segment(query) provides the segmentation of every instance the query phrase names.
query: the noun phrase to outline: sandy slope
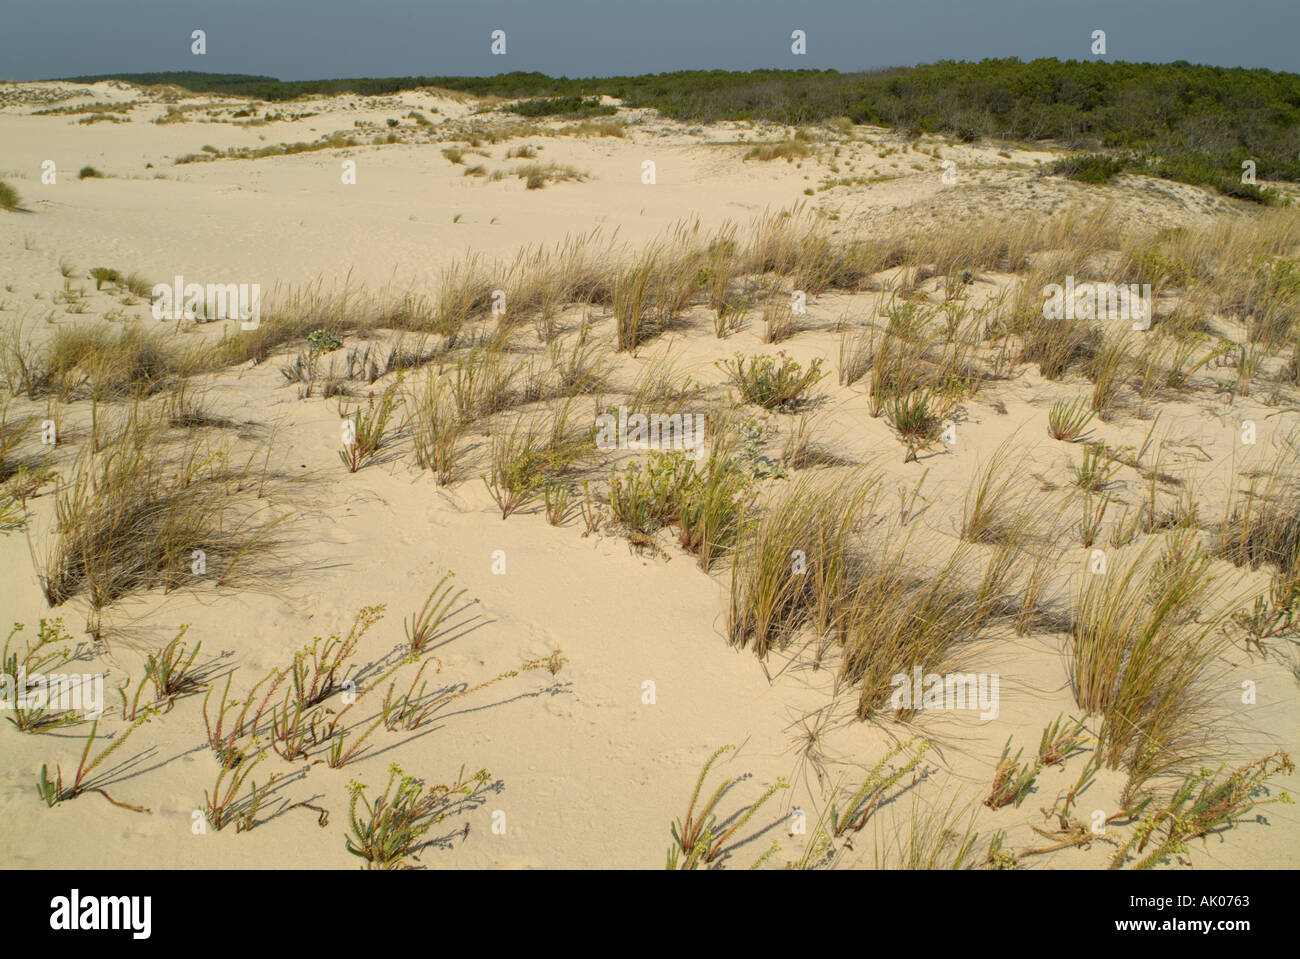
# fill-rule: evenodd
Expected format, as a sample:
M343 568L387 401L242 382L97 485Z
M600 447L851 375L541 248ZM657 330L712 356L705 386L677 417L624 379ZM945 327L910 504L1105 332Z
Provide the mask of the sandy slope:
M761 663L723 642L726 578L704 576L686 553L635 553L621 537L582 537L575 522L555 530L537 512L500 521L477 478L441 491L402 454L348 475L337 466L335 403L298 400L273 363L215 376L210 398L226 417L279 427L275 454L299 480L288 570L255 590L135 595L110 612L108 646L94 654L113 684L139 672L143 652L170 638L182 622L243 689L315 636L346 630L359 607L386 603L388 616L365 637L358 658L378 661L402 642L401 622L448 568L467 591L436 651L447 681L474 684L559 649L568 663L555 675L533 671L463 699L415 734L378 733L370 752L341 770L270 756L257 777L279 773L269 818L251 833L191 833L191 820L217 770L204 742L201 697L189 697L133 737L111 790L116 798L152 807L152 816L126 812L91 794L46 810L32 788L42 762L75 766L85 727L35 736L0 727L0 863L9 866L355 866L344 847L349 779L381 788L391 761L434 783L485 766L501 787L439 827L447 842L422 854L427 866L657 867L702 763L722 743L741 745L722 769L747 776L723 804L728 813L781 776L793 787L777 795L780 811L823 808L816 772L796 751L803 720L825 713L826 776L855 783L907 729L852 722L853 694L830 699L833 669L815 669L806 652ZM435 125L473 122L471 102L433 92L381 99L346 97L292 105L310 117L241 129L221 103L222 122L149 123L169 106L127 87L19 84L0 90L0 176L18 188L30 213L0 216L1 323L43 316L60 284L59 261L210 282L300 283L317 279L433 291L440 269L469 251L510 259L518 249L600 227L635 245L689 216L709 227L801 202L839 216L842 230L956 229L982 215L1040 216L1073 202L1108 203L1133 225L1189 223L1232 207L1193 188L1128 179L1101 191L1034 175L1035 152L932 143L957 164L958 183L941 182L941 161L880 130L841 145L840 158L745 163L746 124L694 131L642 114L622 138L527 135L542 159L576 166L590 178L530 191L516 178L495 182L464 176L424 131L402 131L411 142L176 165L174 159L203 150L307 141L368 122L364 137L387 133L384 120L422 110ZM1043 725L1073 708L1058 633L992 640L973 652L970 670L1002 674L1001 716L987 724L967 713L927 715L919 730L941 746L927 758L928 778L911 795L926 806L956 796L978 808L981 845L999 827L1022 849L1038 842L1030 827L1074 776L1049 769L1025 807L991 812L978 805L1006 737L1032 752ZM1026 449L1023 472L1064 484L1067 454L1044 435L1051 400L1084 390L1078 378L1051 385L1027 372L968 402L956 447L905 467L886 424L869 416L862 389L823 384L832 401L823 427L845 457L880 461L888 497L929 469L912 535L938 549L955 544L963 494L978 465L1017 427ZM1261 424L1261 448L1290 421L1247 398L1232 407L1203 395L1162 408L1172 465L1195 471L1204 511L1220 510L1239 418L1252 412ZM1240 678L1259 683L1259 705L1232 709L1224 758L1251 758L1272 748L1300 749L1295 679L1278 660L1240 655L1223 703L1231 708ZM1300 846L1293 811L1274 806L1265 814L1273 828L1248 823L1194 851L1198 865L1294 866ZM719 342L699 310L688 327L619 366L625 377L668 348L701 380L718 382L713 360L762 347L753 327ZM46 610L23 533L0 535L5 618L33 624ZM874 297L824 296L810 304L809 330L783 346L800 360L837 355L836 319L874 307ZM31 116L37 90L57 105L141 101L125 123L78 124L76 116ZM747 866L777 837L782 864L801 848L773 807L760 820L772 825L729 863ZM1140 443L1150 423L1126 416L1096 428L1113 445ZM1104 864L1107 846L1025 861L1032 867ZM1084 802L1111 811L1121 780L1107 773ZM110 308L148 315L92 293L89 314L57 322L96 321ZM34 542L52 523L52 496L32 501ZM489 168L510 168L508 141L484 145ZM877 814L882 829L909 812L910 796ZM895 177L816 191L824 177ZM871 865L871 842L860 842L844 864ZM58 185L41 185L40 164L56 161ZM80 638L82 607L59 610ZM356 160L357 184L340 183L343 160ZM979 295L994 293L1007 279L980 277ZM78 181L74 173L88 163L109 176ZM330 810L328 826L300 805L304 801ZM71 410L68 422L85 437L85 410ZM643 161L655 161L657 183L641 183ZM491 832L494 811L505 812L505 835ZM505 575L492 572L495 550L505 551ZM1126 496L1140 496L1140 480L1128 475Z

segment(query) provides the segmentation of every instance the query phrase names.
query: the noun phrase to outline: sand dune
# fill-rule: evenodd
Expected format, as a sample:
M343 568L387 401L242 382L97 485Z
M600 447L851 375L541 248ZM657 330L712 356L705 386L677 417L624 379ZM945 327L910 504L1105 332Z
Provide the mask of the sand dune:
M1285 376L1289 346L1264 349L1256 379L1244 387L1230 350L1190 372L1184 388L1139 389L1143 365L1172 363L1149 344L1196 312L1211 330L1183 363L1189 367L1222 336L1247 341L1242 320L1195 296L1193 283L1160 276L1154 330L1130 332L1127 318L1096 323L1112 344L1130 334L1113 405L1087 427L1111 451L1108 501L1095 546L1081 543L1078 519L1103 501L1077 488L1086 447L1047 435L1052 404L1095 394L1084 362L1051 380L1003 328L1019 289L1052 269L934 266L937 244L1059 221L1063 259L1098 279L1124 274L1123 256L1160 230L1211 258L1229 242L1296 255L1295 211L1263 211L1187 185L1128 175L1100 188L1042 174L1051 150L906 137L880 128L815 128L789 160L746 159L754 144L790 143L792 130L740 122L692 128L645 110L620 110L604 135L567 120L529 121L450 91L320 98L276 106L111 83L0 86L0 177L18 190L23 211L0 213L0 323L11 347L35 355L69 329L139 327L208 356L240 335L237 319L156 320L148 297L89 277L99 266L161 282L258 284L267 329L288 316L331 310L340 345L314 354L294 335L261 362L196 363L189 388L206 406L203 421L149 432L149 457L190 444L249 470L217 480L248 525L277 518L265 556L250 546L248 576L219 584L233 557L213 551L210 576L143 580L95 611L84 588L51 610L38 574L57 532L56 504L103 430L105 451L125 448L132 399L86 374L11 398L6 421L24 425L9 457L51 468L0 541L6 615L32 640L40 618L60 617L81 657L62 668L108 676L100 738L130 729L115 687L140 683L147 658L182 628L209 687L165 702L89 780L132 811L89 791L46 807L35 790L42 766L75 772L89 723L31 732L0 726L0 859L7 867L355 867L347 847L350 780L379 795L392 763L432 785L486 768L486 783L450 806L412 866L659 868L706 759L728 743L708 783L739 776L719 808L723 820L782 783L729 846L725 865L904 865L935 811L979 836L967 864L983 865L998 831L1025 868L1105 867L1135 827L1125 819L1083 844L1047 813L1080 776L1083 758L1043 766L1024 802L985 805L1005 742L1033 758L1043 729L1060 715L1086 717L1071 687L1071 617L1097 547L1115 571L1141 549L1217 542L1248 469L1267 466L1297 428L1296 383ZM1006 442L1016 506L1031 504L1042 522L1044 614L1019 633L1001 611L933 670L999 677L997 718L966 709L879 710L866 722L837 644L804 624L763 659L727 643L732 581L728 557L705 572L672 527L631 536L610 514L608 478L644 453L588 449L555 484L573 496L562 523L550 525L540 499L504 519L481 475L518 409L548 413L569 397L570 423L583 431L662 361L703 389L650 408L708 412L710 452L732 437L756 502L767 504L804 479L828 488L877 481L858 530L878 551L906 542L917 571L938 569L957 549L978 583L999 545L962 539L967 489ZM220 769L204 728L226 686L239 699L315 638L347 633L360 609L383 604L384 616L364 633L315 719L369 737L356 757L334 769L323 738L289 761L271 747L270 713L245 746L267 752L248 782L271 786L246 832L215 828L202 812ZM509 273L521 251L553 251L545 276L561 270L563 242L590 235L591 266L615 273L653 244L691 264L690 295L656 336L617 352L615 311L630 282L624 273L608 299L551 304L558 335L544 343L537 310L503 322L478 303L453 351L435 322L398 332L374 315L427 297L430 318L458 263L515 296L528 269ZM1219 552L1191 619L1223 616L1205 686L1210 768L1300 747L1293 633L1251 647L1228 614L1269 591L1271 567L1234 566ZM859 333L878 350L889 315L901 311L972 330L943 417L953 434L919 443L914 460L867 387L885 366L845 383L843 345ZM680 252L731 231L737 245L806 228L829 243L896 242L901 253L855 284L830 282L806 296L806 315L779 312L801 279L776 269L777 298L755 277L741 329L715 336L708 261ZM459 476L442 486L415 459L414 399L401 399L379 453L352 473L339 462L341 417L454 377L493 346L512 375L508 408L465 425ZM781 460L801 415L739 402L721 366L739 352L823 364L807 424L825 455ZM1165 866L1285 867L1297 861L1293 807L1272 805ZM404 660L404 625L448 570L459 593L424 658L430 715L414 730L382 725L384 693L406 693L419 667ZM862 832L818 838L818 815L847 801L894 744L899 767L926 740L931 747L885 794ZM1103 767L1070 815L1085 825L1121 812L1128 772ZM350 350L385 358L394 346L429 352L405 371L343 377ZM553 378L586 342L606 366L602 383L564 393ZM966 336L934 333L899 369L935 369ZM532 163L570 168L576 176L531 189L515 172ZM1112 545L1137 518L1154 482L1159 514L1128 545ZM768 309L796 326L787 340L764 342ZM584 479L605 521L589 532L580 511ZM1017 598L1036 554L1027 548L1010 559ZM118 121L38 110L122 106ZM281 372L299 356L319 365L310 385ZM238 155L293 142L325 146L285 155ZM61 442L42 446L39 423L56 419ZM160 380L144 407L176 397ZM1149 784L1167 791L1185 768Z

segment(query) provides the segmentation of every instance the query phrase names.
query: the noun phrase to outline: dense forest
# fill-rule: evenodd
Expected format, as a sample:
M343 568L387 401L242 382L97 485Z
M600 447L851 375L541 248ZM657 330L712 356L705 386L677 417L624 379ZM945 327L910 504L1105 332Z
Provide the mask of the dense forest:
M316 94L346 93L378 96L429 85L508 99L611 95L632 106L652 107L676 119L699 122L741 118L802 125L839 117L916 132L946 134L965 140L991 138L1020 141L1054 140L1070 148L1114 151L1118 169L1140 169L1150 174L1211 185L1231 194L1262 200L1261 192L1240 183L1242 161L1254 160L1259 179L1300 181L1300 75L1260 69L1225 68L1185 63L1145 64L1124 62L997 59L975 63L950 61L858 73L804 70L686 71L642 76L574 79L519 72L486 77L421 77L280 81L270 77L182 72L69 78L85 82L114 78L144 85L174 84L194 92L247 96L276 101Z

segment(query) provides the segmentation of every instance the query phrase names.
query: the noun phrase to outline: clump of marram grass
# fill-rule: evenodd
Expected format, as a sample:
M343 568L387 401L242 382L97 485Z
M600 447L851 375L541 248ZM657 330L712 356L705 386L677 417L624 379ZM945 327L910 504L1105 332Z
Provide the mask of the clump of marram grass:
M844 635L855 562L854 538L878 478L869 474L861 474L829 488L818 484L813 477L801 478L765 507L738 545L731 566L730 597L726 630L730 644L740 647L749 646L761 658L772 648L782 648L802 625L809 624L822 634Z
M763 312L764 331L763 342L769 344L781 343L795 335L799 328L790 298L778 289L770 290L765 302Z
M1010 587L1018 552L1014 544L1004 544L990 554L982 572L969 548L964 543L938 564L916 557L905 540L896 544L881 543L870 555L854 565L846 580L843 604L840 680L859 689L858 717L865 720L885 709L892 709L900 719L914 717L921 704L899 699L894 678L920 669L927 674L949 673L956 667L961 649L979 638L987 626L1009 614L1013 608Z
M571 181L582 181L588 178L587 174L573 167L554 162L540 163L533 162L517 167L511 171L514 176L525 181L525 185L528 190L540 189L551 183L557 183Z
M702 274L707 264L707 253L695 240L696 221L677 223L670 235L646 248L632 261L617 268L607 286L615 320L615 336L618 351L633 351L643 342L667 330L677 322L681 314L698 296Z
M572 340L567 351L558 341L552 341L548 347L550 371L554 378L554 395L561 397L573 397L584 394L598 393L607 387L607 377L610 366L603 344L588 340L586 335L588 327L584 327L582 333Z
M493 431L487 472L481 478L504 518L533 502L542 494L548 482L565 475L579 462L591 455L594 446L592 430L578 428L569 422L570 406L567 402L548 414L515 416L510 423L498 422Z
M429 328L445 336L447 350L454 349L460 342L470 322L485 315L492 304L492 297L495 284L479 258L472 256L463 261L458 261L442 270Z
M842 335L839 350L838 379L840 386L849 386L859 381L870 369L874 353L874 330L859 330L847 331Z
M620 272L615 281L613 291L613 305L616 329L616 343L619 351L632 351L653 333L649 328L647 309L651 293L652 263L644 262L626 271Z
M907 448L904 463L917 460L918 452L936 443L942 434L942 418L945 408L935 401L935 395L928 389L912 390L901 396L891 397L884 402L883 414L889 425L893 428Z
M1239 608L1233 614L1233 622L1246 633L1246 646L1253 645L1263 651L1265 642L1290 632L1300 612L1300 480L1300 448L1297 434L1284 438L1272 462L1263 469L1252 474L1248 488L1230 493L1213 545L1214 553L1240 567L1258 568L1267 565L1273 569L1268 593L1255 596L1252 606Z
M1219 659L1227 641L1220 628L1227 612L1207 607L1212 598L1218 600L1211 561L1190 530L1179 530L1141 548L1136 555L1102 575L1085 575L1072 615L1069 672L1075 699L1080 707L1101 717L1097 749L1109 768L1126 768L1130 777L1125 793L1131 799L1148 781L1204 754L1214 711L1213 694Z
M406 637L412 654L416 656L422 655L428 645L437 635L439 627L458 598L465 593L465 589L453 592L453 587L446 582L456 574L448 571L432 589L420 611L413 614L405 626Z
M1214 544L1215 553L1238 566L1258 567L1264 564L1272 565L1287 577L1300 572L1300 432L1293 432L1282 439L1271 463L1251 476L1245 491L1235 491L1230 495Z
M163 333L146 331L141 325L129 325L115 337L100 339L77 361L76 368L84 372L90 393L95 398L155 393L201 367L201 361L194 351L186 348Z
M679 544L685 549L697 555L700 566L707 571L718 557L730 554L736 547L749 523L752 497L751 477L733 453L729 444L724 441L717 444L694 482L686 487L678 510Z
M1111 458L1105 445L1100 443L1090 443L1085 445L1080 464L1071 466L1076 484L1079 488L1089 493L1101 492L1107 488L1118 466Z
M466 778L463 767L454 784L426 787L420 780L406 774L397 763L389 766L389 778L383 792L373 802L365 796L365 785L355 780L348 782L350 835L346 838L346 851L363 859L367 869L406 869L406 858L417 858L425 836L457 803L454 797L462 796L461 803L470 802L491 780L486 768Z
M355 472L376 455L385 443L389 422L397 404L397 398L401 383L400 375L398 380L391 384L376 402L373 391L369 395L366 408L359 407L350 414L340 411L342 418L342 448L338 452L341 461L349 472Z
M891 830L887 837L880 835L881 821L877 819L877 833L873 857L875 869L940 870L970 869L975 866L975 848L979 834L974 828L978 807L972 803L958 806L959 796L954 793L946 805L939 802L926 808L920 798L914 793L907 821Z
M767 788L757 800L720 824L717 820L716 810L723 795L738 781L733 778L725 779L697 811L696 806L700 802L703 785L711 768L721 756L735 749L732 745L725 745L714 752L703 767L695 785L684 819L675 820L670 829L673 842L667 853L666 868L670 870L692 870L704 866L720 865L734 847L728 847L727 842L748 823L765 803L780 789L788 788L788 783L782 778ZM769 853L758 859L761 864Z
M1094 385L1090 400L1090 408L1105 420L1112 411L1118 400L1120 390L1124 383L1123 375L1129 359L1127 352L1129 339L1127 332L1117 337L1104 339L1092 357L1089 373Z
M420 391L413 390L407 394L407 418L410 423L416 461L421 468L431 470L440 486L448 485L456 479L461 453L459 442L464 432L465 422L452 397L446 381L430 370Z
M104 175L93 166L88 165L82 167L78 173L78 179L83 180L89 178L102 178Z
M21 472L31 471L39 462L29 457L15 456L15 452L26 438L34 435L36 423L36 416L14 416L11 411L11 399L6 397L0 401L0 482L7 481Z
M127 396L150 395L164 389L179 378L201 370L204 362L194 349L185 347L164 332L148 331L137 323L118 331L103 323L60 327L42 347L23 340L17 327L10 334L3 372L11 393L25 392L31 399L53 395L66 402L83 395L98 399Z
M109 283L115 286L119 286L124 282L120 272L113 268L97 267L89 271L90 275L95 281L97 291L101 289L105 283Z
M132 272L125 277L122 284L132 296L143 299L149 298L152 293L153 284L138 272Z
M967 492L964 503L961 539L975 543L996 543L1005 541L1017 527L1016 505L1023 497L1017 474L1011 469L1013 452L1009 442L1004 442L994 453Z
M15 211L20 209L20 197L16 190L6 182L0 180L0 208L9 211Z
M1049 411L1048 432L1054 439L1071 442L1081 439L1088 425L1096 414L1080 397L1070 401L1062 400L1055 401Z
M377 317L384 317L392 326L399 326L400 310L386 310L384 305L345 284L341 289L325 290L321 281L294 287L277 288L262 300L260 321L254 329L246 330L239 326L232 328L212 349L210 361L213 366L219 367L248 362L262 363L281 347L297 340L303 340L317 330L329 330L342 335L369 328L377 322Z
M450 395L455 407L456 414L462 422L467 424L505 410L515 404L517 397L512 384L520 372L520 366L510 363L504 354L490 350L476 348L457 359L454 374L450 381Z
M702 399L706 391L705 387L694 378L678 368L669 353L665 351L647 363L636 376L627 393L627 405L630 410L655 410L667 415L672 415L686 411L686 403Z
M788 162L810 155L813 151L807 144L799 140L787 140L777 142L754 145L744 156L744 160L755 160L766 162L778 159L784 159Z
M273 544L269 535L279 521L257 505L255 496L268 474L253 467L255 454L242 465L202 432L186 431L174 442L163 441L164 420L149 411L137 410L114 441L102 444L103 452L83 451L55 490L56 521L49 547L38 563L38 577L48 605L57 606L78 595L85 595L93 609L100 610L134 589L159 587L166 590L201 579L193 572L197 553L204 558L204 576L219 586L235 582L246 572L252 575L259 559L266 557Z

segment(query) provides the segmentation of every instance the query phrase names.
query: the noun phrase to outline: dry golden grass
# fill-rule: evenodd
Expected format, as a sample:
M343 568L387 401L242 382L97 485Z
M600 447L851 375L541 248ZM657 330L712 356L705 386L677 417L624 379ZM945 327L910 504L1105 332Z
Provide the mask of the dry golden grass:
M84 448L56 488L56 519L48 547L38 561L38 573L46 600L54 607L83 594L93 610L101 610L136 588L172 589L182 585L245 583L263 570L276 545L272 534L283 519L258 498L273 479L263 450L252 449L242 463L226 439L204 430L170 431L164 411L136 404L104 441Z
M1136 796L1150 781L1210 755L1216 709L1214 695L1227 641L1220 628L1233 603L1223 603L1223 588L1206 552L1191 531L1180 530L1151 541L1101 575L1086 574L1080 586L1071 625L1070 678L1077 704L1101 717L1097 746L1109 768L1123 768L1129 773L1128 796Z

